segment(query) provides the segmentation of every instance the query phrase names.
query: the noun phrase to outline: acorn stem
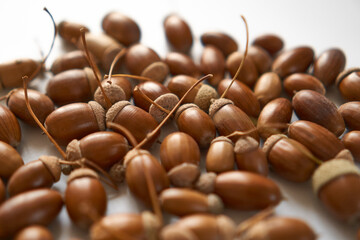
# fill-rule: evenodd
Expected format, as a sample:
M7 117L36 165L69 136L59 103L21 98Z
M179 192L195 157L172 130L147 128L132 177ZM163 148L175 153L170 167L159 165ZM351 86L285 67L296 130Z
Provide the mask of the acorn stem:
M138 149L142 147L143 145L147 143L147 141L153 137L161 128L166 122L174 113L184 100L187 96L193 89L194 88L203 81L213 76L212 74L208 74L200 79L191 86L179 101L175 106L170 112L159 125L142 140L134 149Z
M137 85L134 90L135 91L137 90L145 99L146 100L158 108L162 111L168 114L171 112L155 102L151 99L144 93L142 91Z
M137 146L138 144L137 140L135 138L131 132L123 126L119 124L112 122L106 122L107 127L113 129L114 129L118 131L125 136L133 147Z
M110 100L106 94L105 91L102 86L99 76L100 74L97 73L101 73L92 59L87 47L85 36L86 31L85 28L81 28L80 30L81 34L81 37L83 45L87 60L90 65L92 70L93 70L94 74L99 86L101 91L103 95L108 109L110 108L112 104Z
M29 80L30 79L26 76L25 76L21 79L23 79L23 85L24 89L25 101L27 108L30 114L33 118L37 124L43 131L54 145L63 158L66 159L66 154L57 143L49 133L45 127L44 127L35 114L32 109L28 99L27 88L27 83Z
M306 151L302 151L304 150L296 146L290 142L287 143L289 143L299 151L305 155L311 160L318 165L320 165L324 162L323 161L316 157L312 154ZM288 139L283 139L286 140Z
M231 82L224 92L221 96L220 98L224 98L230 88L235 80L236 80L244 64L246 56L247 56L249 40L249 34L247 22L244 16L242 14L241 17L245 25L246 31L246 46L244 56L236 73L233 78Z
M146 81L155 81L147 77L140 76L128 74L115 74L111 76L116 77L126 77L139 80ZM104 78L108 77L108 75L105 75Z
M126 50L124 47L115 57L111 65L109 72L108 79L107 81L111 82L111 80L113 69L115 66L115 65L121 57L123 57L126 52Z
M13 89L10 91L5 95L0 97L0 101L2 101L9 98L15 91L19 90L19 88L14 88L16 89Z
M239 237L243 234L251 227L261 221L267 218L273 214L274 212L274 207L269 207L256 214L255 215L239 224L236 230L236 236Z

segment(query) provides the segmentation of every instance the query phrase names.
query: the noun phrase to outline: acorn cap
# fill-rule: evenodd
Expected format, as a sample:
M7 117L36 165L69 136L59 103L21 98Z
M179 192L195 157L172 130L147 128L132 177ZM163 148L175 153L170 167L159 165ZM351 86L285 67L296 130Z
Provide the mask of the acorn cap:
M125 93L121 87L117 85L109 83L105 83L107 84L103 84L103 87L104 91L112 104L117 103L115 102L121 101L126 99L126 97ZM98 87L95 92L94 95L94 100L100 104L103 108L107 108L107 104L100 88L101 87Z
M215 188L215 180L217 176L216 174L212 172L208 172L201 175L195 185L195 189L196 189L203 193L210 194L208 193L213 193Z
M67 160L70 161L74 161L79 159L82 158L82 155L80 147L80 141L76 139L74 139L68 144L66 148L66 152Z
M90 101L88 103L92 109L98 124L99 128L100 131L104 131L106 129L105 124L105 110L100 104L95 101Z
M55 182L59 181L60 180L61 172L61 167L60 160L58 157L50 156L40 156L39 159L45 166L50 172Z
M158 218L152 213L148 211L144 211L141 215L142 219L142 221L145 233L146 239L156 239L158 235L159 230L161 226L161 224Z
M217 91L212 87L206 84L202 84L195 97L194 102L197 105L204 111L207 112L209 111L210 101L211 99L215 99L219 97Z
M189 108L194 108L192 107L199 108L196 104L190 103L186 104L184 104L179 107L175 113L175 120L177 120L179 116L180 116L182 112Z
M191 188L200 175L200 171L199 166L196 165L192 163L183 163L179 165L172 168L167 174L172 185L178 187Z
M84 70L86 77L89 83L91 93L93 94L97 88L98 87L98 83L95 75L94 74L93 70L91 69L92 68L86 67L82 70Z
M343 79L347 77L349 75L354 72L359 72L360 70L360 68L358 67L353 67L355 68L350 68L341 72L337 77L336 80L336 85L339 85Z
M207 200L209 207L209 209L212 214L218 214L222 212L224 208L224 205L221 199L218 195L214 194L210 194L207 196Z
M113 121L119 112L126 106L132 104L128 101L120 101L116 103L109 108L106 114L106 122L113 122Z
M175 94L171 93L167 93L167 94L162 95L157 98L156 98L154 102L166 109L170 111L172 110L179 101L179 99ZM168 114L160 109L156 106L153 104L152 103L149 109L149 112L154 118L158 123L162 122L162 121Z
M272 135L268 138L267 139L263 145L263 151L267 157L273 146L280 140L284 138L289 138L286 135L282 134L275 134L273 135Z
M342 159L347 160L351 162L354 162L354 160L353 156L349 150L348 149L344 149L340 151L334 158L335 159Z
M88 177L92 178L99 179L99 177L97 173L93 170L88 168L79 168L72 171L67 180L68 185L71 181L72 181L77 178Z
M313 190L316 195L318 195L318 193L324 185L336 178L342 176L342 175L353 174L360 176L360 171L355 164L349 161L350 160L342 159L332 159L334 160L327 161L320 165L315 171L312 178L312 182Z
M157 82L163 82L169 73L169 68L166 63L165 63L161 61L158 61L153 63L148 66L142 71L141 76L150 78L151 79Z
M211 100L211 104L209 108L209 114L213 119L214 114L222 107L228 104L232 104L234 105L233 101L230 100L225 98L221 98L219 99L213 99Z
M234 222L228 217L224 215L219 215L221 216L217 216L217 229L218 229L220 233L219 234L222 238L220 239L227 240L233 240L235 236L236 228L236 226Z
M225 142L229 143L234 146L234 144L229 138L222 136L218 136L220 137L217 137L211 141L211 145L212 144L216 142Z
M238 139L235 145L234 152L237 154L242 154L250 152L256 150L259 146L259 142L254 139L254 138L247 136L246 137L242 137Z
M169 239L192 240L199 240L199 238L190 230L186 228L180 228L175 224L171 225L169 225L163 228L160 234L160 238L163 239Z
M129 151L128 152L125 156L124 159L124 165L125 167L129 164L132 159L138 155L142 155L143 154L147 155L151 155L151 153L149 151L141 149L133 149Z
M115 163L111 168L110 167L109 174L113 180L117 183L121 183L123 182L125 178L125 174L126 168L121 162L117 162L119 163Z

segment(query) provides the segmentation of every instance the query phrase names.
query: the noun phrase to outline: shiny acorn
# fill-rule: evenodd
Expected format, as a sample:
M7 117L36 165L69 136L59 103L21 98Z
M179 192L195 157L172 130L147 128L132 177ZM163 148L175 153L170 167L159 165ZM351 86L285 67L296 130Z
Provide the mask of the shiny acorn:
M87 60L86 55L83 51L79 50L75 50L75 51L68 52L54 60L54 61L51 66L50 71L55 75L56 75L67 70L74 69L82 69L86 67L89 67L89 64Z
M166 55L165 62L168 65L170 73L174 76L177 75L186 75L191 76L197 79L200 75L200 71L198 67L194 62L192 58L191 58L187 55L183 53L175 52L171 52Z
M263 34L265 35L261 35L255 38L252 44L253 45L261 47L267 51L270 55L274 57L280 50L282 50L284 43L280 36L273 34Z
M259 75L258 71L254 62L251 58L246 57L244 61L244 64L242 69L236 79L245 84L249 87L252 88L256 82L259 76ZM229 71L231 76L234 77L236 73L238 68L244 57L244 54L243 54L239 52L234 52L228 56L226 60L226 67L227 71Z
M260 75L266 72L270 71L272 63L272 58L267 51L260 47L256 46L250 46L248 50L248 57L251 58L254 63L259 74Z
M283 82L284 89L288 95L292 97L297 92L303 90L312 90L317 92L325 96L326 90L322 82L314 76L304 73L294 73L285 78Z
M21 129L18 121L14 114L6 107L2 105L0 105L0 141L6 142L7 143L14 147L18 146L20 144L21 138Z
M347 100L348 101L360 101L359 93L360 79L360 69L358 68L352 68L345 70L341 73L338 76L336 80L336 84L343 98Z
M24 165L24 164L23 160L21 156L13 147L6 143L2 141L0 141L0 165L2 166L0 169L0 179L1 177L4 181L5 180L9 179L15 171L19 168Z
M76 45L78 41L81 37L81 34L80 29L84 29L85 32L90 32L90 30L85 26L81 24L73 22L65 21L63 21L59 23L57 27L60 37L62 38L69 43Z
M179 16L174 14L170 14L172 15L167 16L164 21L163 24L167 41L174 50L184 53L188 53L190 50L192 46L193 42L193 38L191 29L187 22Z
M346 126L349 130L360 130L360 101L351 101L353 102L348 102L341 105L338 109L339 112L343 118L345 122Z
M360 162L360 150L359 146L360 142L360 132L359 130L355 130L347 133L343 136L341 140L345 147L345 148L349 150L354 158L355 161Z
M220 81L224 78L225 72L225 59L221 51L216 47L212 45L206 45L203 50L201 55L200 62L200 68L201 70L204 75L209 74L213 74L212 78L208 80L209 84L213 86L217 86Z
M282 90L282 83L279 77L276 73L270 72L268 72L261 75L256 82L254 87L254 91L253 93L257 98L260 104L261 108L265 106L268 102L277 98L280 97Z
M31 225L27 227L18 232L14 238L14 240L26 240L33 239L50 240L54 240L54 238L51 233L48 229L40 225Z
M222 52L225 57L238 50L238 45L234 39L229 35L225 33L221 32L206 32L202 34L200 38L201 42L204 46L208 45L212 45L214 46Z
M235 158L234 147L234 143L228 138L221 136L216 138L215 138L211 143L206 156L206 168L207 172L221 173L222 172L230 171L234 169Z
M6 198L6 188L1 178L0 179L0 206L1 204Z

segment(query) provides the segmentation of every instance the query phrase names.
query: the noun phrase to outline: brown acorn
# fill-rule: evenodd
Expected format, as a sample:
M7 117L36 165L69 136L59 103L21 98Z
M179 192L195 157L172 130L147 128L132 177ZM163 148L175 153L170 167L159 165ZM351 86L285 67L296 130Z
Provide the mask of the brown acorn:
M235 158L234 147L234 143L228 138L221 136L216 138L212 141L207 153L206 158L206 168L207 172L221 173L222 172L230 171L234 169Z
M181 17L174 14L173 14L166 17L163 24L164 26L166 38L168 42L174 49L175 50L184 53L188 53L192 47L193 41L192 33L190 27L185 20L181 18Z
M6 198L6 189L4 184L1 178L0 179L0 206L1 204Z
M251 58L245 58L243 67L237 78L240 82L242 82L251 88L253 87L255 83L258 78L259 74L255 64ZM234 77L243 58L244 57L242 53L238 52L232 52L234 53L230 54L226 60L226 68L230 73L231 76Z
M360 150L359 146L360 142L360 131L356 130L346 133L341 140L345 147L345 148L349 150L354 158L354 160L360 162Z
M224 78L225 72L225 60L224 56L220 50L214 46L212 45L206 45L203 50L200 61L200 68L203 74L205 75L209 74L213 74L213 77L208 80L209 84L213 86L217 86L220 81Z
M339 112L343 118L345 122L346 126L349 130L360 130L360 101L354 101L352 102L348 102L341 105L338 109Z
M250 46L248 50L248 57L252 59L254 63L259 74L260 75L264 73L269 71L271 69L272 61L273 61L272 58L267 51L260 47L256 46Z
M64 54L56 59L55 60L52 64L50 71L55 75L61 72L72 69L82 69L86 67L89 67L89 64L87 60L86 55L83 51L79 50L75 50Z
M279 97L280 97L282 89L282 85L281 81L279 77L276 73L271 72L267 72L267 73L262 74L256 82L254 88L254 94L257 98L259 102L261 107L263 107L269 102Z
M311 75L304 73L294 73L285 78L284 82L283 80L283 85L285 90L288 95L292 97L296 92L307 89L308 90L312 90L324 95L326 91L324 85L315 77Z
M283 48L284 44L283 40L278 36L274 34L266 34L256 37L252 44L256 46L262 47L264 49L272 56L274 56Z
M226 57L232 53L238 50L238 46L236 42L232 37L225 33L221 32L207 32L202 34L200 39L202 44L205 46L208 45L212 45L219 49L223 54Z
M73 22L65 21L63 21L59 23L57 28L58 30L59 35L65 40L68 42L73 44L76 45L78 41L81 37L81 34L80 29L84 29L85 32L89 32L90 31L88 28L81 24Z
M360 85L360 69L358 68L351 68L346 70L339 74L336 80L336 83L339 90L343 98L349 101L360 101L359 92L358 90Z
M16 235L14 239L15 240L24 240L35 239L48 240L52 240L54 239L50 231L46 228L40 225L32 225L30 226L25 228L20 231Z
M165 94L170 93L170 90L159 82L151 81L144 81L146 82L139 83L136 87L133 92L133 97L135 105L148 112L151 105L151 102L148 101L144 96L144 95L154 101L160 96Z
M176 75L186 75L191 76L195 78L199 78L200 72L198 68L192 59L187 55L183 53L175 52L171 52L166 55L165 62L168 65L170 73L175 76Z
M2 141L0 141L0 165L2 166L0 169L0 178L4 179L5 180L9 179L14 172L20 167L24 164L23 160L21 156L13 147L6 143Z
M141 34L140 29L138 25L134 20L127 16L119 12L110 12L103 18L102 23L102 27L106 34L112 37L117 40L122 44L126 46L130 46L132 44L139 42Z
M0 105L0 141L2 141L7 143L14 147L18 146L21 140L21 129L18 121L13 113L6 107L2 105Z

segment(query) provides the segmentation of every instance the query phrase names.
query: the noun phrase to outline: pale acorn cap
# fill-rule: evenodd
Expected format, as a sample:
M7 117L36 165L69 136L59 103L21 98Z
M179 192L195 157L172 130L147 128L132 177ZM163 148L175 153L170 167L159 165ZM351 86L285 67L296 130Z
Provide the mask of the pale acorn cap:
M221 214L219 213L223 212L224 206L223 202L219 196L215 194L209 194L207 197L208 204L210 212L210 213L215 214Z
M132 104L128 101L119 101L110 107L106 113L106 122L113 122L113 121L119 112L126 106Z
M151 155L151 153L149 151L141 149L133 149L129 151L128 151L124 158L124 166L126 167L130 162L133 158L139 155Z
M175 113L175 119L176 121L181 114L183 112L187 109L195 107L193 108L199 108L196 104L190 103L186 104L184 104L179 107Z
M90 88L91 93L93 94L97 88L98 87L98 83L93 71L90 67L85 67L84 70L86 77L88 80Z
M88 102L89 105L93 111L94 114L97 121L98 125L100 131L104 131L106 129L105 120L105 110L100 104L95 101L92 101Z
M39 159L45 166L50 172L55 182L56 182L60 180L61 172L61 168L60 159L56 157L52 156L40 156Z
M358 67L352 67L354 68L350 68L343 71L338 75L335 83L337 84L335 85L339 85L343 79L347 77L349 75L354 72L359 72L360 70L360 68Z
M99 179L99 177L97 173L95 171L88 168L79 168L72 171L67 180L68 185L71 181L72 181L78 178L87 177L98 179Z
M121 162L117 162L119 163L115 163L111 168L110 167L109 174L116 183L120 183L124 182L125 176L126 167Z
M254 151L259 148L259 142L254 139L254 138L247 136L246 137L242 137L238 139L235 145L234 152L237 154L244 154L249 152Z
M196 165L191 163L183 163L173 168L167 173L167 174L172 185L177 187L186 188L192 188L193 185L200 175L200 171L199 166Z
M186 228L176 226L178 225L176 224L171 224L173 225L169 225L163 228L160 234L160 239L163 240L199 240L199 238L190 230Z
M219 96L216 90L212 87L206 84L202 84L195 97L194 102L196 105L200 107L203 111L208 112L209 108L211 103L210 104L211 99L217 99Z
M267 139L263 145L263 151L267 157L271 150L274 145L280 140L284 138L289 138L286 135L282 134L276 134L272 135L268 138Z
M213 118L214 115L219 109L228 104L230 104L234 105L233 101L232 101L229 99L223 98L219 98L221 99L213 99L211 100L211 104L209 108L209 115Z
M338 177L349 174L354 174L359 176L360 178L360 171L356 165L348 160L344 159L332 159L334 160L327 161L320 165L316 170L313 175L312 180L312 184L314 193L317 195L321 188L328 183Z
M167 94L162 95L155 99L155 103L168 110L171 111L179 101L179 99L175 94L171 93L167 93ZM154 118L158 123L162 122L166 117L168 114L160 109L156 106L153 104L152 103L149 109L149 112Z
M103 85L103 87L104 91L112 104L126 99L126 97L125 93L121 87L117 85L113 84L107 83ZM94 100L100 104L103 108L107 108L107 104L100 88L101 87L98 87L95 92L94 95Z
M146 239L156 239L156 238L161 227L161 224L158 218L152 213L148 211L144 211L141 215L143 225L145 233Z
M215 189L215 181L217 176L216 174L212 172L208 172L201 175L196 183L195 188L196 189L203 193L210 194L208 193L213 193Z
M219 234L222 240L233 240L235 236L236 230L236 226L234 222L228 217L224 215L219 215L221 216L217 216L217 229L219 230Z
M66 152L67 160L70 161L74 161L82 158L82 153L80 147L80 141L76 139L74 139L68 144L66 148Z
M347 160L351 162L354 162L354 160L353 156L349 150L348 149L344 149L340 151L334 158L335 159L342 159Z
M234 144L229 138L222 136L218 136L220 137L217 137L211 141L211 145L217 142L226 142L232 145L233 147L234 145Z
M169 68L166 63L165 63L161 61L158 61L153 63L148 66L142 71L141 76L150 78L151 79L154 81L159 82L163 82L169 73Z

